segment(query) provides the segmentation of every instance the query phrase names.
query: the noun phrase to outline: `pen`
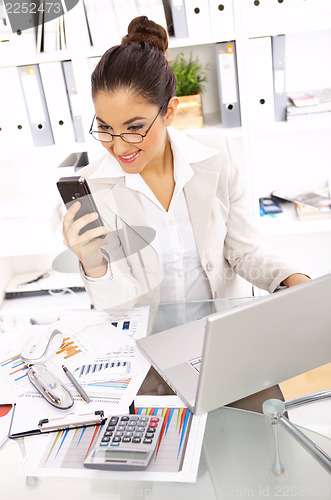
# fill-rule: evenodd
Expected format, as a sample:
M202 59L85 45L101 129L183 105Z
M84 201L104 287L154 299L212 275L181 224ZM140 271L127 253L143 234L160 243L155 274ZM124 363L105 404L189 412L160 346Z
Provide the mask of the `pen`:
M85 403L89 403L91 401L89 397L71 373L66 366L62 365L62 367L65 373L74 386L77 391L78 394Z

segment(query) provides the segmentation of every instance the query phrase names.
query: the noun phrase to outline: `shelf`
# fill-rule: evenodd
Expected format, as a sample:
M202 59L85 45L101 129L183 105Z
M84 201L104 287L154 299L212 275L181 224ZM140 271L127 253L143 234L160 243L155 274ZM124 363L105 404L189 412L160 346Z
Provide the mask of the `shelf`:
M282 204L283 212L274 216L267 215L258 218L257 225L259 232L263 235L267 236L305 234L323 233L330 232L331 234L331 217L326 219L304 220L299 220L296 216L294 206L294 204Z
M243 134L242 128L240 127L227 128L223 127L220 121L220 113L214 113L210 114L204 115L204 124L203 128L197 129L187 129L183 130L184 133L193 137L199 137L203 136L207 137L208 135L212 136L219 135L229 137L241 137Z
M254 135L286 134L291 133L305 132L323 130L331 130L331 112L327 112L322 114L318 116L308 116L294 119L290 121L274 122L268 124L266 123L261 126L254 124Z

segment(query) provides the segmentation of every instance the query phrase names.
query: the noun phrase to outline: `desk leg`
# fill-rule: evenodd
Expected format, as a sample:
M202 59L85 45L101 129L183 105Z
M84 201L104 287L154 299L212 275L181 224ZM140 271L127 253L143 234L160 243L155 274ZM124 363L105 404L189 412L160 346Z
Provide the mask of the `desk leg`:
M39 478L35 476L27 476L25 482L27 487L32 489L37 487L39 484ZM25 458L26 454L26 450L25 445L24 438L18 438L16 441L21 451L23 458Z

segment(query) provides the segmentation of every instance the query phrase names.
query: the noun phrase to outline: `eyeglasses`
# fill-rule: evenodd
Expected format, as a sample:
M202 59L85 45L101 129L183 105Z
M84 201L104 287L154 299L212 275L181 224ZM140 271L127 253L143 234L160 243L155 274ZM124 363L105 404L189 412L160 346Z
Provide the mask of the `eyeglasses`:
M103 131L96 130L92 130L96 116L95 114L89 131L89 133L97 140L103 142L112 142L114 137L120 137L124 142L129 143L141 143L145 137L146 137L152 126L158 117L160 113L164 106L159 109L158 113L148 128L144 135L137 133L123 133L118 135ZM97 125L101 128L103 125Z

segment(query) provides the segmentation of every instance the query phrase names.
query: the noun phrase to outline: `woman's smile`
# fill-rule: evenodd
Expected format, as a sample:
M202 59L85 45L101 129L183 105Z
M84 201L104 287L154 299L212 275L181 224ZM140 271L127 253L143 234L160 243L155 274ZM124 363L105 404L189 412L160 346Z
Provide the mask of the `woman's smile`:
M135 161L137 159L141 152L141 150L137 150L139 151L126 155L117 155L119 160L122 162L127 163L131 163Z

